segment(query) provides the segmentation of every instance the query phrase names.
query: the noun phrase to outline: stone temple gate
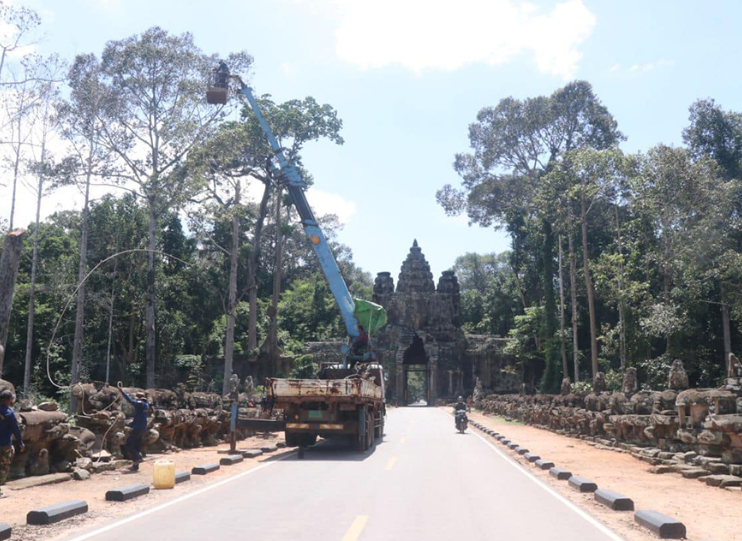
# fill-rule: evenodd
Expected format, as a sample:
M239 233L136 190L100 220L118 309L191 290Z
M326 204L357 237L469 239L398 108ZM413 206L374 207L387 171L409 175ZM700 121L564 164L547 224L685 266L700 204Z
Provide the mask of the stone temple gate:
M454 271L444 271L435 286L429 266L416 240L402 265L396 288L390 272L377 273L373 291L373 301L387 309L388 323L372 340L389 377L387 386L393 398L405 403L410 399L407 393L408 379L411 371L424 372L427 403L434 404L437 398L464 392L465 381L470 385L472 373L471 363L465 358L466 338L460 327L461 312L459 286Z
M487 335L466 335L461 327L461 300L458 281L453 270L443 271L436 284L421 248L415 240L401 268L396 285L390 272L378 272L373 289L373 301L383 306L388 312L388 323L377 334L370 337L387 376L386 392L388 400L404 404L414 401L413 396L420 399L420 383L423 388L422 399L430 405L441 399L471 394L477 376L486 390L497 392L516 392L520 387L521 377L512 366L512 360L502 353L503 339ZM306 352L313 354L316 362L340 362L340 343L336 342L307 343Z

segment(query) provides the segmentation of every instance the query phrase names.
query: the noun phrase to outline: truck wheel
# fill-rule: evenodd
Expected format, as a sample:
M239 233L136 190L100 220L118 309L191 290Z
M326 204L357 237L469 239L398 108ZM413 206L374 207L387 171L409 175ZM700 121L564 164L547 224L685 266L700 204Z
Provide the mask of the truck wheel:
M378 417L375 418L374 437L377 439L383 439L384 431L384 417L381 411L377 412Z
M301 446L306 447L312 446L316 443L317 439L317 434L301 434L299 442Z
M368 413L367 416L367 449L373 449L375 445L375 425L374 421L375 421L374 417L372 413Z
M300 445L299 438L300 434L290 433L286 433L285 436L285 442L288 448L289 447L296 447Z

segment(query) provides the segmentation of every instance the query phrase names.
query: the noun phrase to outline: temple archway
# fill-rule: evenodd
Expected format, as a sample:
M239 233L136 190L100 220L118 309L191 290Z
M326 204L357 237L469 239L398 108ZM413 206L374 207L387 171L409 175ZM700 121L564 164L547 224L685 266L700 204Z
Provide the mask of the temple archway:
M405 406L415 405L426 406L430 404L430 375L428 358L422 338L415 334L409 347L404 351L402 360L403 370L403 402Z

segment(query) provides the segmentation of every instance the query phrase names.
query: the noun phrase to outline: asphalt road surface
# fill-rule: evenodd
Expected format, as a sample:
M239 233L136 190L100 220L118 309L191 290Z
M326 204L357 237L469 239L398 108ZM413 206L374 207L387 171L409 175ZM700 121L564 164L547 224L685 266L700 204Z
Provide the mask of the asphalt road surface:
M293 453L138 514L71 537L69 541L97 540L114 541L248 540L293 541L425 541L482 540L524 541L543 540L618 541L622 539L553 491L471 429L462 435L455 431L453 418L439 408L412 407L391 410L387 418L385 438L371 451L362 454L328 440L307 451L302 461Z

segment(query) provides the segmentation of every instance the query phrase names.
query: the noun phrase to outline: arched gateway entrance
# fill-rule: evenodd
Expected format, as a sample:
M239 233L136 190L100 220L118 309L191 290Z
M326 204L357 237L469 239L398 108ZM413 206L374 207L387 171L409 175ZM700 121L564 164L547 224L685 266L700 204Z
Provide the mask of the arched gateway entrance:
M404 393L403 400L404 405L418 405L425 406L429 405L431 401L430 390L430 377L428 359L425 350L423 341L419 336L415 335L409 347L404 351L403 356L404 383L403 384Z

